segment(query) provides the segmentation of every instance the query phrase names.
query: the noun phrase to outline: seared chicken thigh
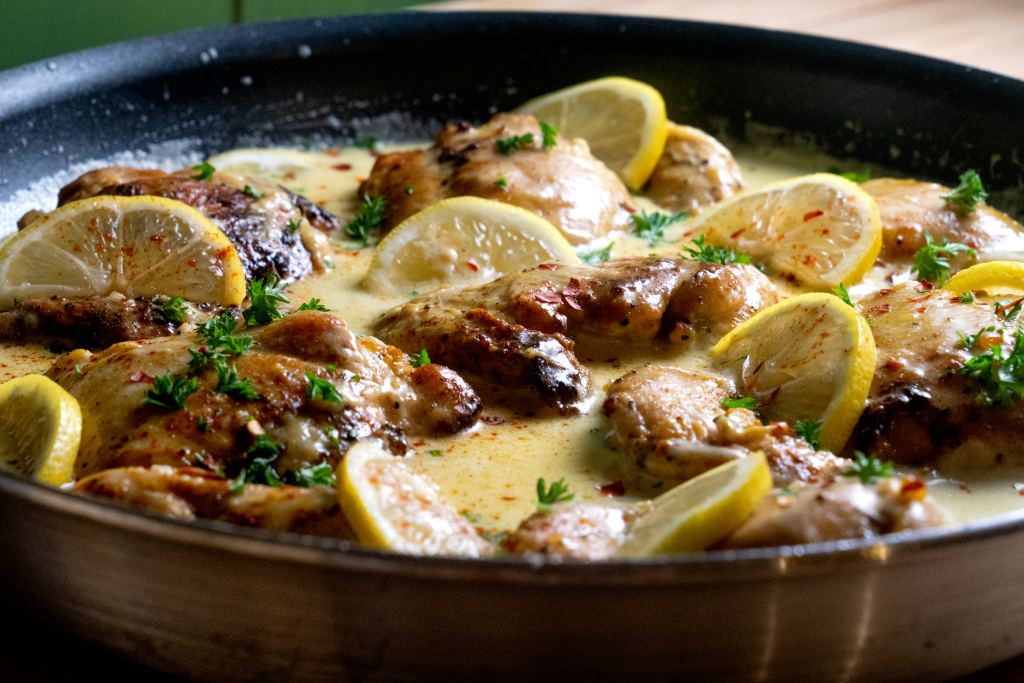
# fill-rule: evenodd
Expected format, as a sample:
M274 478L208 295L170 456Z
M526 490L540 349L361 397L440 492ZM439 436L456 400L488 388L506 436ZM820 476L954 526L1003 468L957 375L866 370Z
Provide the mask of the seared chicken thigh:
M644 189L647 196L661 206L693 215L708 207L742 190L742 178L739 166L728 149L713 137L696 128L672 124L662 155Z
M387 313L377 322L376 333L384 340L412 353L424 348L439 361L452 366L478 383L499 385L502 395L521 389L561 410L569 409L589 392L589 374L576 358L573 343L643 345L660 338L676 343L690 342L694 337L715 338L776 299L775 287L753 266L709 264L663 258L620 259L595 267L552 263L506 276L477 287L437 289Z
M544 135L535 117L519 114L499 114L477 129L465 124L449 124L441 131L431 148L379 155L369 177L359 190L362 194L386 199L387 213L384 228L390 229L406 218L443 198L468 195L509 203L536 213L560 229L571 243L585 243L628 225L628 192L618 177L592 155L585 141L556 136L552 145L544 145ZM519 143L506 142L518 137Z
M568 558L592 560L605 559L613 555L622 544L636 521L653 508L648 501L630 506L570 502L557 504L549 511L540 511L526 519L503 542L504 549L512 555L534 554L563 559Z
M188 395L181 410L146 405L147 392L154 390L154 378L168 373L189 374L190 349L204 350L204 339L186 335L140 343L124 342L97 354L77 350L60 358L47 374L80 401L83 416L82 439L74 475L82 477L110 467L198 464L234 477L245 462L246 452L262 434L284 447L274 465L280 475L323 460L335 464L351 442L361 438L381 438L396 454L406 451L405 436L451 433L471 425L482 407L475 393L453 371L433 363L414 368L403 353L371 337L356 338L343 321L326 313L299 311L252 332L253 349L228 361L239 377L247 379L258 396L249 400L216 387L229 384L211 366L195 373L199 389ZM339 401L314 395L309 377L330 382L338 393Z

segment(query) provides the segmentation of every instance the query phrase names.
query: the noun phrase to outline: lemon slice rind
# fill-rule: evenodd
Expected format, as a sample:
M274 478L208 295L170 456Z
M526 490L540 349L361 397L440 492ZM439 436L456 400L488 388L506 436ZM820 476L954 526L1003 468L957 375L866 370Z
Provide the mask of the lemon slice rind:
M41 375L33 374L13 379L0 385L0 467L27 475L42 483L59 486L71 481L81 438L82 420L80 407L77 400L55 382Z
M1009 293L1024 294L1024 262L1012 261L991 261L973 265L954 274L942 288L960 294L970 291L982 291L992 294Z

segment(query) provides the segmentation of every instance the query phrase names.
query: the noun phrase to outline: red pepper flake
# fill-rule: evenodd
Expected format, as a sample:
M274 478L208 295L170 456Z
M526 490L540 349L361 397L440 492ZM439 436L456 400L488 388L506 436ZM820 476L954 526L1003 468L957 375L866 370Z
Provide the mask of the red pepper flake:
M887 296L893 294L895 290L890 288L883 288L878 291L878 294L882 296Z
M325 149L323 153L328 156L335 157L340 156L341 150L337 148L329 148Z
M475 260L470 259L466 261L466 264L472 271L477 272L479 271L479 266Z
M163 235L159 234L152 234L149 239L154 242L158 244L162 242L164 238Z
M570 278L568 286L563 291L562 295L565 302L569 307L575 310L582 310L582 307L576 298L580 293L580 281L576 278Z
M807 222L811 220L824 214L824 210L815 210L805 213L803 216L803 222Z
M885 361L884 366L887 370L894 371L900 370L905 366L905 362L892 358Z
M816 261L815 257L811 254L807 254L801 259L803 264L809 266L815 265Z
M745 232L746 228L741 228L737 230L730 234L730 238L734 239L738 238L741 234Z
M140 383L144 382L149 383L153 381L153 378L147 374L141 371L136 371L129 378L132 383Z
M507 421L505 419L499 416L491 415L481 415L480 420L484 423L490 425L500 425L505 423Z
M636 208L629 204L625 202L620 202L620 208L627 212L631 214L636 212Z
M922 500L926 494L926 485L920 479L909 479L903 481L900 491L900 495L916 500Z
M538 264L537 268L541 270L555 271L559 267L557 263L551 262L546 263Z
M919 280L919 287L914 291L923 292L930 291L935 287L932 283L926 280L922 279L923 280Z
M541 289L534 296L535 300L541 303L552 304L556 304L561 303L562 299L559 295L546 289Z
M868 316L875 315L879 315L888 313L891 309L891 305L887 303L883 304L880 304L872 308L868 312Z
M352 169L352 165L348 163L340 163L332 165L332 168L339 171L347 171Z
M617 480L606 484L599 485L597 488L602 495L613 497L623 496L625 493L625 486L622 480Z

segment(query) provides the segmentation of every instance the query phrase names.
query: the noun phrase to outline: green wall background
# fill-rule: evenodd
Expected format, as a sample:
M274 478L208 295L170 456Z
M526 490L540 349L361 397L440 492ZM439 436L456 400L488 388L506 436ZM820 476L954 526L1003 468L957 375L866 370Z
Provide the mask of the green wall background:
M423 4L425 0L108 0L6 0L0 28L0 69L6 68L72 51L116 41L203 26L215 26L250 21L392 11L416 4Z

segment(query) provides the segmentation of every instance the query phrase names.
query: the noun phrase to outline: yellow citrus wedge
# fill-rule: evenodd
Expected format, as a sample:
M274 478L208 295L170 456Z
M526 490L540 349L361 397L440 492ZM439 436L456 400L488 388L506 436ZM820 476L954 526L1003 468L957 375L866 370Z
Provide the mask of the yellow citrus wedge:
M436 486L425 476L412 471L401 458L392 455L375 442L364 441L354 444L345 455L337 470L339 501L346 518L362 544L369 547L422 555L448 555L478 557L490 554L491 545L480 537L469 521L443 499Z
M812 289L831 289L842 283L850 285L859 281L875 261L882 245L882 228L878 206L873 198L856 183L833 174L819 173L776 182L735 196L699 215L686 227L695 236L706 234L708 243L732 248L771 268L776 273L787 276Z
M55 296L76 297L105 296L116 292L127 296L177 295L192 301L236 305L244 299L246 286L243 267L235 248L218 226L194 208L176 200L146 196L134 197L102 196L71 202L43 216L12 237L0 249L0 308L10 308L17 300Z
M14 379L0 385L0 466L30 476L43 483L59 487L71 480L81 438L82 418L78 401L55 382L41 375L32 374Z
M985 292L989 294L1011 294L1020 295L1024 294L1024 262L1012 261L991 261L977 264L955 273L942 288L960 294L970 291Z
M289 179L287 175L301 173L311 168L316 168L326 165L321 157L289 148L237 148L212 156L207 162L218 171L224 171L250 177L262 178L270 181L283 183Z
M465 196L440 201L406 219L387 235L376 248L363 284L368 290L381 294L421 291L441 285L465 285L492 280L496 277L551 261L575 263L579 261L571 245L552 224L528 211L501 202Z
M821 420L820 447L835 452L841 451L862 412L875 371L876 349L870 326L853 308L832 294L810 293L790 298L764 309L726 334L710 351L716 367L734 374L740 394L756 396L764 418L795 425L798 419Z
M757 505L767 496L772 486L772 475L762 452L755 452L749 456L723 464L673 488L653 500L654 509L637 522L618 554L627 557L637 557L704 550L727 535L750 517Z
M563 136L585 139L593 154L615 172L631 189L639 190L653 171L664 149L668 126L665 104L662 95L648 84L622 77L606 77L571 86L534 99L520 106L517 111L529 114L556 127Z

